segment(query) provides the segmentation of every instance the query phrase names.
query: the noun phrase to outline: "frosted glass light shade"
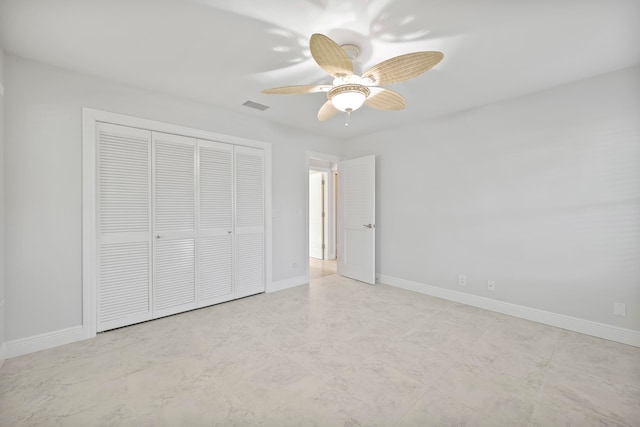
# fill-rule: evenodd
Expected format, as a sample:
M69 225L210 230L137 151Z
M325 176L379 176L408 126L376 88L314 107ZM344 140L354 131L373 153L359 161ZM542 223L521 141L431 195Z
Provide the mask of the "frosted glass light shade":
M348 84L335 87L329 91L328 96L336 109L345 112L350 111L348 112L354 111L361 107L370 93L370 90L365 86L357 84Z

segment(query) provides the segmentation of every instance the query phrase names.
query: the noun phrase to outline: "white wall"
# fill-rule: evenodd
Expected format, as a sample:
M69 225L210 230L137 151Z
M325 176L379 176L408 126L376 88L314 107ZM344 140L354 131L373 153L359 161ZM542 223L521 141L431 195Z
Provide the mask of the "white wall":
M640 195L640 67L634 68L435 120L350 141L345 149L347 157L378 154L378 273L640 331ZM306 150L338 154L341 147L326 139L268 123L253 114L242 115L117 84L7 55L4 59L4 174L5 242L6 340L10 341L81 325L81 107L93 108L273 143L273 207L279 214L273 221L273 281L285 281L305 275L306 260ZM627 318L612 316L613 301L627 303ZM457 274L467 274L469 284L463 289L456 285ZM494 294L486 291L486 278L498 282Z
M7 54L5 61L6 110L5 147L6 199L6 336L9 341L81 325L82 302L81 287L82 248L81 239L81 107L87 107L272 143L273 169L273 208L280 212L280 217L273 220L273 281L279 281L304 276L307 255L305 217L306 150L337 153L338 147L329 140L271 124L253 114L242 115L208 106L135 89L111 82L52 67Z
M349 141L343 153L347 159L369 154L378 154L377 191L378 272L387 276L458 291L624 328L640 331L640 66L404 128ZM626 302L627 317L613 316L613 302ZM467 275L467 287L457 286L457 274ZM496 280L496 292L487 292L486 279ZM427 97L423 102L439 102Z
M5 354L5 285L5 206L4 187L5 183L4 176L5 172L4 163L4 52L0 48L0 367Z

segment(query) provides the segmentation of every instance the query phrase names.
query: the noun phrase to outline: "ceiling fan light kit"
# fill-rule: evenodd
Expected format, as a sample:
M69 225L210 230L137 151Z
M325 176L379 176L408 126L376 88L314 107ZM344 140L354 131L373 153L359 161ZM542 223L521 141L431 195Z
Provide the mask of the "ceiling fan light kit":
M365 105L378 110L400 110L406 108L406 102L400 94L379 86L403 81L413 78L429 70L441 61L444 55L440 52L431 51L410 53L391 58L376 65L364 73L361 73L361 64L355 60L360 51L357 46L349 44L341 46L323 34L312 34L310 41L310 48L312 56L319 66L334 78L332 85L314 85L288 86L262 90L266 94L297 94L326 92L328 99L318 112L318 120L323 121L329 119L339 112L345 112L348 118L344 126L348 126L350 113Z
M334 107L343 112L353 112L362 106L371 92L366 86L359 84L343 84L332 88L327 94L328 98L332 103Z

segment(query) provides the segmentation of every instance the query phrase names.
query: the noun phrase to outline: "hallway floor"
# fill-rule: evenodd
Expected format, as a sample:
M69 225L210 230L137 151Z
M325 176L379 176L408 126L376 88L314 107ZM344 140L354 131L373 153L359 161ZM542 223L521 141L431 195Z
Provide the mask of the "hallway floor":
M337 273L337 260L329 260L327 261L314 258L309 258L310 276L310 280L312 280Z

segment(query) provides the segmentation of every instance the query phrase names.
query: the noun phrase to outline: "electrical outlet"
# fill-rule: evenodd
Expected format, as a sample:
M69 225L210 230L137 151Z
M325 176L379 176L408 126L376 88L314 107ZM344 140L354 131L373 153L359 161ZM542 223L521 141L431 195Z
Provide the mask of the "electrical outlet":
M626 304L618 302L614 302L613 307L613 314L619 316L626 317Z
M495 291L495 287L496 285L495 281L491 280L487 280L487 289L490 291Z
M464 275L458 275L458 285L461 286L466 286L466 276Z

